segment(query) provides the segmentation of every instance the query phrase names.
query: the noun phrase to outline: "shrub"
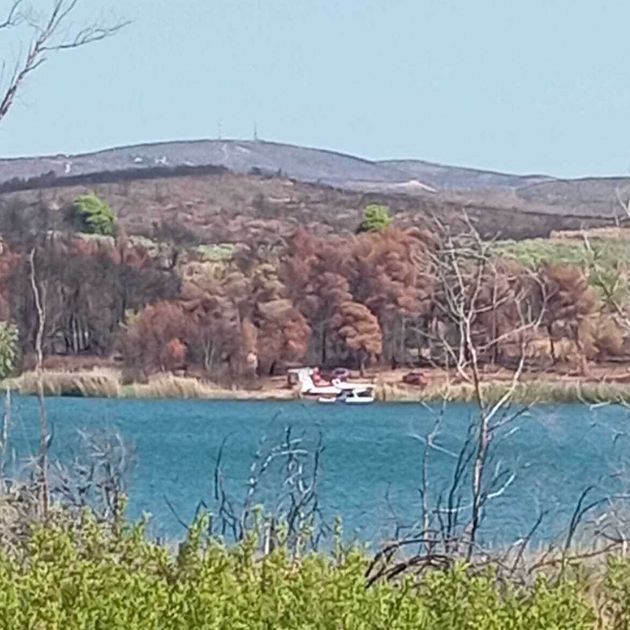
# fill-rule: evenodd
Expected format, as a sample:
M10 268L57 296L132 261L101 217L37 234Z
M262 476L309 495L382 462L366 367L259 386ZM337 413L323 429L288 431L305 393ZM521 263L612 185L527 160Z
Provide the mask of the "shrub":
M116 215L110 206L104 201L94 194L85 194L77 197L74 201L69 210L69 216L70 222L76 226L78 230L91 234L105 236L114 236L116 232Z
M204 536L207 523L200 519L176 553L146 537L143 526L114 528L98 525L93 517L85 515L77 525L53 520L47 527L36 527L31 535L13 550L0 552L0 628L39 628L71 630L77 628L143 628L276 628L280 629L373 628L432 630L482 629L545 630L552 628L586 629L594 627L596 616L580 582L565 577L555 583L540 577L533 586L520 588L502 586L490 570L483 575L471 575L464 565L428 574L418 586L409 577L394 583L379 583L366 589L365 575L368 559L362 552L337 548L334 553L310 554L295 558L282 545L266 556L258 554L258 540L252 532L242 543L230 547ZM617 584L628 576L612 577L610 591L614 598L607 610L616 619L626 619L625 588Z
M15 369L18 352L18 347L19 335L17 327L13 324L8 322L0 322L0 379L6 379Z
M384 230L393 222L387 206L376 204L371 204L366 207L363 219L357 231L360 232L378 232Z

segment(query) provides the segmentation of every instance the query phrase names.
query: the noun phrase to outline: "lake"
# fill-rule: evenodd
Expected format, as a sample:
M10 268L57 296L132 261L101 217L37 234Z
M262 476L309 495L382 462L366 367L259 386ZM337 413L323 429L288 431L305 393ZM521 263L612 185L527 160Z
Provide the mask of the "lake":
M200 501L211 499L214 461L223 440L226 484L231 494L243 496L253 456L266 436L268 445L280 441L288 424L312 446L320 433L325 449L321 460L320 501L328 517L341 516L346 535L368 541L381 540L391 533L396 518L410 524L415 519L419 503L420 471L423 443L414 436L428 434L442 406L425 407L419 404L376 404L359 408L341 405L327 406L306 402L159 401L49 398L46 403L53 432L52 457L71 457L79 430L117 429L134 448L134 465L129 477L130 496L129 517L138 518L144 511L153 514L151 532L176 538L184 532L179 520L190 521ZM538 406L519 419L518 429L499 444L497 459L517 473L513 484L494 503L485 526L484 538L497 542L526 533L540 509L550 509L541 532L545 537L553 536L568 519L584 486L597 484L596 493L617 492L625 488L628 439L625 433L630 411L613 405L594 409L579 405ZM434 488L447 487L454 462L452 455L462 443L474 406L450 403L446 408L439 445L442 450L433 454L431 472ZM18 463L37 449L37 406L35 398L14 397L12 435ZM280 478L277 474L263 485L264 496L271 501Z

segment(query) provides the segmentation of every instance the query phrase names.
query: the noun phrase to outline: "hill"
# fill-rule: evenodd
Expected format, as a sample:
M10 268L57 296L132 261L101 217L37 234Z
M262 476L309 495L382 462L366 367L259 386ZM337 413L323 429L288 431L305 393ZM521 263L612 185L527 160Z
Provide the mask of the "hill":
M194 141L148 144L110 149L94 153L72 156L63 155L0 160L0 185L14 178L28 179L52 173L57 177L79 176L105 172L120 172L130 170L140 172L159 167L173 168L186 167L220 166L234 173L244 174L255 171L267 174L280 174L304 182L317 182L342 187L362 182L377 183L400 183L409 179L406 173L392 166L334 152L269 142L222 140L200 140Z
M145 228L157 219L174 214L195 216L191 227L205 226L208 230L220 215L267 220L271 218L294 224L297 220L324 226L325 230L353 229L366 202L381 201L413 223L430 212L448 220L465 209L477 222L484 235L511 238L546 236L553 230L606 226L628 218L619 201L630 197L630 178L593 178L562 180L543 175L516 175L436 164L419 160L372 161L336 152L263 141L199 140L129 146L80 155L61 155L0 160L0 192L9 200L17 191L28 199L43 194L61 204L78 191L97 188L133 226ZM225 228L224 218L217 222Z
M384 166L391 168L408 176L419 180L436 189L469 190L503 188L519 188L528 184L544 182L553 182L554 178L544 175L527 175L523 176L461 167L444 165L420 160L386 160L378 163Z

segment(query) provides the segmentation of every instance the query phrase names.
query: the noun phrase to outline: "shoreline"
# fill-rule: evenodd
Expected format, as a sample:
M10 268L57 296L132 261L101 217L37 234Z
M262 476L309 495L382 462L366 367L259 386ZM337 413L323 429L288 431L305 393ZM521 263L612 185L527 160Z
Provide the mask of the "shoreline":
M249 389L242 387L222 387L193 378L165 374L154 377L146 383L122 384L119 371L111 369L96 368L92 370L73 372L48 370L43 373L45 396L150 400L154 399L248 401L273 401L280 402L317 400L302 395L296 390L281 385L282 379L270 380L262 383L258 389ZM619 381L582 378L553 378L548 373L535 380L528 378L517 384L510 401L517 404L548 403L576 403L593 404L630 402L630 383ZM376 400L381 403L474 402L474 391L471 385L466 383L450 383L445 379L435 379L423 389L394 382L374 381ZM37 378L34 372L26 372L20 376L5 380L3 384L4 388L21 395L33 395L37 393ZM489 377L481 388L488 402L496 402L505 395L511 384L510 380Z

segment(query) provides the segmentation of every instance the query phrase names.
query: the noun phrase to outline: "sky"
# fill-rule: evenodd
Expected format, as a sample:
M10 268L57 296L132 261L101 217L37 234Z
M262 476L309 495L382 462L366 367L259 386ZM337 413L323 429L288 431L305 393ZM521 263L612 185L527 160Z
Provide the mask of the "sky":
M77 26L101 13L130 20L131 24L112 39L81 50L55 55L32 76L11 114L0 124L0 156L82 152L142 142L219 137L252 139L255 126L261 139L331 149L372 159L411 158L517 173L545 173L563 177L630 173L630 58L628 42L630 2L625 0L193 0L82 0L74 19ZM11 61L16 46L1 48L0 54ZM31 0L42 7L50 0Z

